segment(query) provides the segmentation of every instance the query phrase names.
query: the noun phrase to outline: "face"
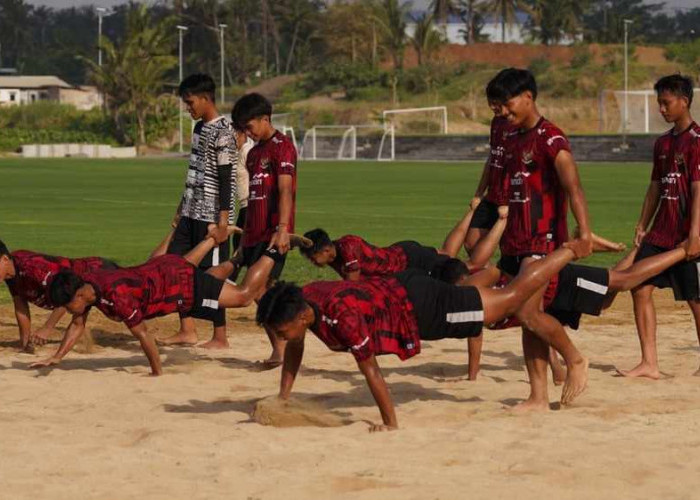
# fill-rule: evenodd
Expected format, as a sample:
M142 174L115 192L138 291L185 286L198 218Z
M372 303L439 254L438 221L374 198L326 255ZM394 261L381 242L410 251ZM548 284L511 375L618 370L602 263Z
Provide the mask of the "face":
M80 288L71 301L65 306L69 313L76 315L80 315L84 313L87 308L91 305L88 300L85 292Z
M662 116L667 123L672 123L682 118L687 113L688 107L688 99L685 97L680 97L668 91L663 91L658 95L657 100L659 106L659 110Z
M15 273L14 265L13 265L12 261L8 255L2 255L0 258L0 282L1 282L14 277Z
M270 118L267 116L262 116L264 117L255 118L247 122L245 126L245 130L246 135L256 142L266 138L270 131L271 127Z
M309 261L313 263L316 267L323 267L329 264L334 258L330 247L325 247L317 252L307 257Z
M491 109L494 114L494 116L498 117L502 116L503 112L502 110L502 106L499 102L489 100L488 103L489 108Z
M310 308L307 309L298 314L293 320L282 325L280 325L274 328L275 333L278 337L287 341L296 341L302 339L306 330L313 320L313 313L310 312Z
M194 120L198 120L202 118L207 108L210 104L209 99L204 96L200 95L185 95L182 99L186 106L189 113Z
M501 105L501 116L505 117L511 125L518 127L523 125L532 111L532 106L533 102L532 95L528 90L508 100Z

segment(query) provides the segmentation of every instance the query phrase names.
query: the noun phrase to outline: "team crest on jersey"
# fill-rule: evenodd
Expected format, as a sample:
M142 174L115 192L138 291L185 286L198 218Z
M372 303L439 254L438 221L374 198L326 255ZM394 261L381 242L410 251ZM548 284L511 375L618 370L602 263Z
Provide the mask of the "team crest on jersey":
M685 159L682 153L676 153L675 156L675 162L676 166L680 168L685 167Z
M268 169L270 164L270 162L269 158L265 157L267 158L263 158L260 160L260 164L262 169Z
M530 152L523 152L522 157L522 163L528 168L532 166L533 162L533 157L534 155L532 151L528 151Z

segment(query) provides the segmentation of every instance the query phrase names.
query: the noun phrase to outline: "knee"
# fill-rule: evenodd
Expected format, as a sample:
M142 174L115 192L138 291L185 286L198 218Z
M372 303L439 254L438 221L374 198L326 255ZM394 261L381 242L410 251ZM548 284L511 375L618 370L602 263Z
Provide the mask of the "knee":
M533 331L537 331L540 323L540 319L542 314L544 314L537 309L531 308L524 308L526 309L521 309L517 312L516 316L521 323L522 327L528 330Z

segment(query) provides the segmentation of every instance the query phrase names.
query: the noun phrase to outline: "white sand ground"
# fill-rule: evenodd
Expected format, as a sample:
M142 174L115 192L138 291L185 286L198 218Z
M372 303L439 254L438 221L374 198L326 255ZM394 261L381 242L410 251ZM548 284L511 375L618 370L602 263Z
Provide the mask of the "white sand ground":
M574 341L591 360L590 390L571 408L558 408L559 388L551 388L552 411L547 414L514 415L507 409L528 394L518 330L486 333L482 372L477 382L466 381L466 342L444 341L425 345L423 353L406 363L390 357L379 359L396 401L401 431L369 435L366 422L379 420L378 412L350 354L332 353L311 335L295 395L315 416L316 423L340 424L336 427L270 427L250 420L257 400L277 393L279 371L259 372L254 362L268 354L265 336L252 322L254 311L229 312L232 349L214 354L197 348L161 348L166 375L150 378L145 358L123 326L94 314L90 321L96 342L90 353L71 353L57 369L37 371L26 369L36 356L16 352L14 317L10 307L0 308L0 498L5 499L305 499L419 499L640 498L691 499L700 496L700 378L692 376L700 361L695 334L688 312L664 295L659 308L659 341L662 370L673 376L660 381L622 379L614 375L614 366L631 367L638 361L639 351L628 297L620 297L614 309L600 319L588 319ZM151 322L151 329L162 335L175 330L178 318L170 317ZM208 337L208 326L200 323L200 338ZM35 311L35 322L46 316ZM44 356L55 344L37 353Z

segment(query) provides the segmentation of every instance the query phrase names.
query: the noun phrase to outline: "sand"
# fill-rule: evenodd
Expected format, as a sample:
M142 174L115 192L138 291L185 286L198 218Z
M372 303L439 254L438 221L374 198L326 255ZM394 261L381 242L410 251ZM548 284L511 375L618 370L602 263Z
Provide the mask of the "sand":
M406 363L391 357L379 359L396 402L400 431L368 434L368 422L379 422L379 414L350 354L332 353L310 336L292 402L284 406L271 399L279 385L279 371L261 372L255 362L268 354L265 336L252 322L253 309L229 313L231 350L213 353L197 348L162 348L165 376L150 378L145 357L123 327L96 314L90 320L96 343L70 355L54 370L29 371L27 365L56 346L41 348L36 356L16 352L14 318L10 306L0 307L0 498L5 499L283 499L341 498L354 499L643 498L694 499L700 486L700 379L692 376L700 362L695 334L688 312L660 293L659 336L661 368L671 377L658 381L624 379L614 376L614 366L633 367L640 355L627 296L622 296L606 318L588 320L573 339L591 359L590 389L573 407L561 409L556 402L561 389L550 386L552 409L548 414L514 415L507 409L526 396L528 388L517 330L486 333L482 371L477 382L466 381L465 342L443 341L425 345L423 353ZM152 320L149 328L163 335L176 329L177 317ZM200 338L209 336L208 325L200 324ZM35 309L35 322L46 316Z

